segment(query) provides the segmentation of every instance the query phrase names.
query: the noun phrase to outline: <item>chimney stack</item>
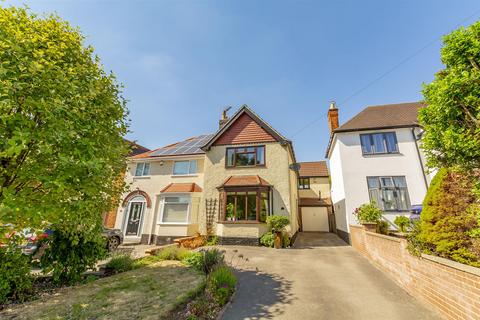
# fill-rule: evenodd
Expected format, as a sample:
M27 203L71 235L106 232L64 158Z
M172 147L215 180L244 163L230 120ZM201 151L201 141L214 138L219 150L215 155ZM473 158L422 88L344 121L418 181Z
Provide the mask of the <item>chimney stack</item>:
M328 120L330 132L331 133L336 129L339 127L339 120L338 113L338 109L336 106L335 100L330 103L330 106L328 112Z
M229 120L229 116L228 118L227 112L232 108L230 107L226 107L222 112L222 116L220 120L219 121L219 128L222 128Z

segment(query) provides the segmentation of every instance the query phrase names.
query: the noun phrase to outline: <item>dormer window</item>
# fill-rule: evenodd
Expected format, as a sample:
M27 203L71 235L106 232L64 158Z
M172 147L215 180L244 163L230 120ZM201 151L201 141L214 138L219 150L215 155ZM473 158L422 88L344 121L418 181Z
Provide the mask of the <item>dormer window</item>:
M226 167L240 167L261 166L265 166L265 146L251 146L249 147L243 147L227 148L226 153Z
M397 140L395 132L382 132L384 133L362 134L360 136L362 151L362 155L387 154L391 154L399 152Z

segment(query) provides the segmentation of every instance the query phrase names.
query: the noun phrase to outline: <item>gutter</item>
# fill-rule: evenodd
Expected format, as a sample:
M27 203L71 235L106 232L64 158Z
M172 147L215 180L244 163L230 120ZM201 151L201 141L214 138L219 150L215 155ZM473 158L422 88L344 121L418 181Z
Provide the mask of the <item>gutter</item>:
M415 144L418 158L420 163L423 178L425 185L427 191L428 189L428 183L427 178L425 172L425 168L422 160L420 151L415 133L415 128L411 128L412 137L413 137Z

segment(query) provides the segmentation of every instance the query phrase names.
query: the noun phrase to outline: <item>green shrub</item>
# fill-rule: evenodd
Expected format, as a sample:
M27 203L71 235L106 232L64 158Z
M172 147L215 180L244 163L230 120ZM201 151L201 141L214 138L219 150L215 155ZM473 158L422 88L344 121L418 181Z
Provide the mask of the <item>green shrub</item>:
M260 243L262 246L269 247L274 247L274 241L275 235L271 232L266 232L268 233L263 234L260 239Z
M227 303L230 297L234 292L237 279L230 268L226 266L220 266L211 272L208 278L207 283L207 288L215 298L220 305L223 305Z
M213 246L218 244L219 240L217 236L213 236L209 237L205 245L208 246Z
M379 220L377 223L376 228L376 232L380 234L388 235L389 233L389 225L388 221L384 220Z
M362 205L358 208L356 209L354 213L356 216L359 223L377 223L381 218L383 213L377 206L375 202L370 202L372 203L367 203Z
M106 257L105 240L101 234L101 227L97 226L85 225L73 223L64 224L52 226L53 234L44 240L47 245L44 255L41 258L41 267L45 273L52 272L54 282L58 284L72 284L79 281L86 270L95 268L97 261Z
M193 268L206 274L208 274L218 265L223 263L224 259L224 252L217 249L210 249L206 250L201 250L197 252L191 252L184 258L184 262L189 265L193 267Z
M289 247L290 245L291 240L288 234L286 233L285 232L282 236L282 247L285 248Z
M115 274L131 270L135 268L134 260L130 255L124 254L119 254L114 256L113 256L109 262L105 266L108 271Z
M22 252L13 245L5 247L0 247L0 304L5 302L10 299L14 300L23 301L31 292L33 281L30 271L30 261L29 257L22 254Z
M394 221L394 222L398 227L399 231L403 233L407 232L407 230L410 225L410 220L408 217L404 216L397 216Z
M465 174L452 169L441 169L432 181L424 201L419 225L414 237L410 237L411 246L418 246L418 250L425 253L436 255L480 268L480 250L474 230L479 228L479 220L480 210L477 199L473 191L474 179L480 179L473 174Z
M188 249L176 246L168 246L163 249L159 250L156 254L159 260L174 260L181 261L189 254L189 250Z
M274 231L282 231L290 222L289 223L289 219L287 216L273 215L272 216L268 216L266 220L269 228Z

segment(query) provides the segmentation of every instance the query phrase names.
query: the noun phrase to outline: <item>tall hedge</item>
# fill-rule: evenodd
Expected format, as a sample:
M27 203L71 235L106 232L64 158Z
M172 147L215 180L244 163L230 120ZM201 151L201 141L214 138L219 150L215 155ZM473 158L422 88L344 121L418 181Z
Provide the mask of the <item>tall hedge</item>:
M441 169L434 178L424 200L420 223L420 229L416 241L421 244L421 251L457 261L474 266L480 267L480 206L472 190L472 186L478 177L467 175L452 169Z

